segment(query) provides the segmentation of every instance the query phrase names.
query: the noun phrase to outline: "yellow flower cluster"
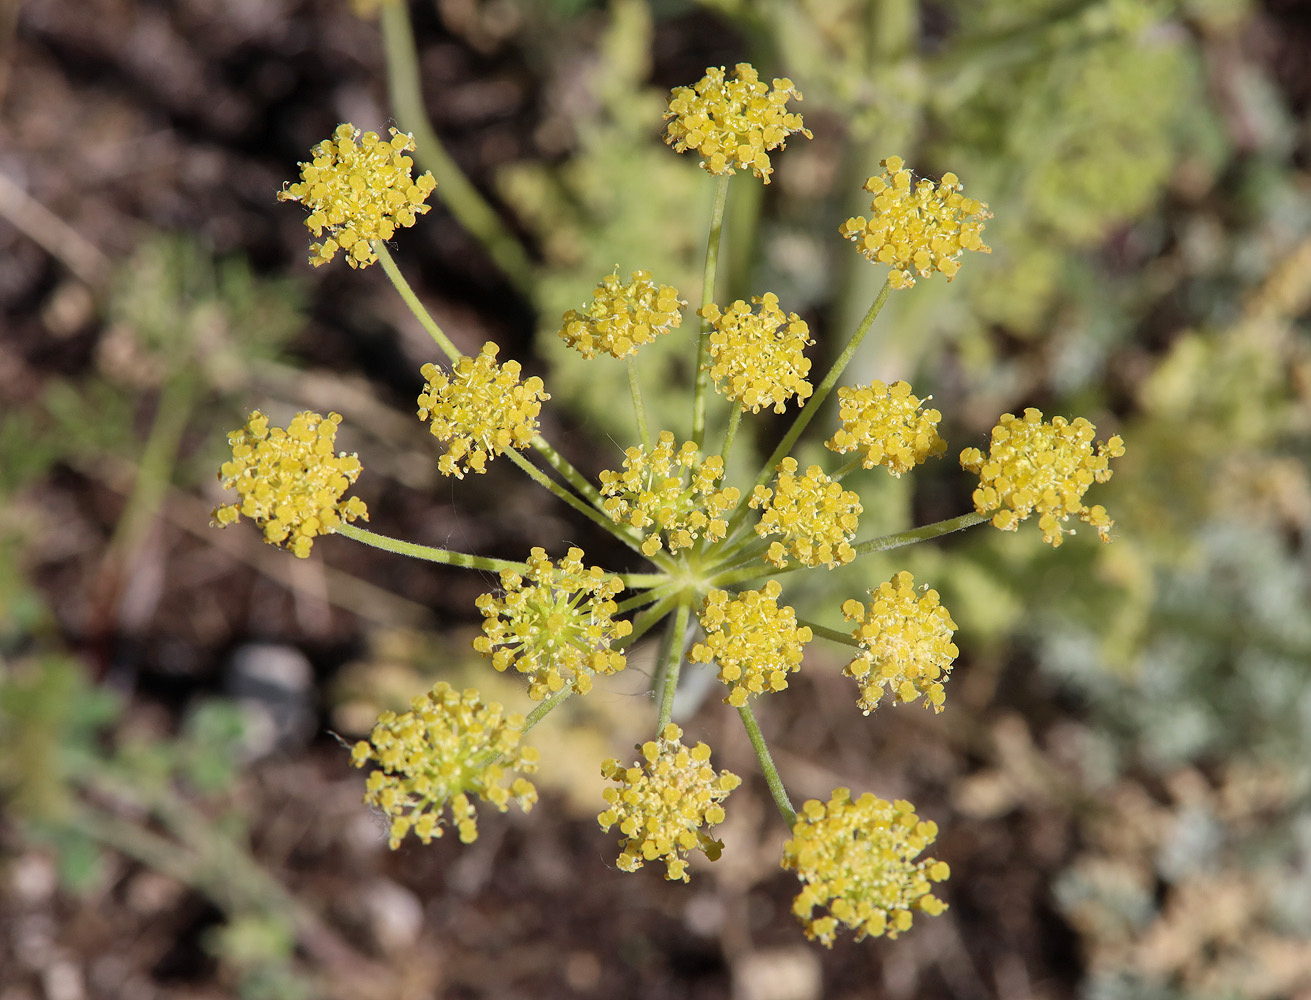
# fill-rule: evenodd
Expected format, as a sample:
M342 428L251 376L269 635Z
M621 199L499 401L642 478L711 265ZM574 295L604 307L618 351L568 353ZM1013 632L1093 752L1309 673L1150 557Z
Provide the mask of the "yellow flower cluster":
M634 872L648 861L664 858L667 879L689 881L687 853L698 848L712 861L717 860L724 846L700 828L714 826L724 821L723 801L740 783L740 778L728 771L717 772L709 765L711 750L704 742L687 749L681 743L682 730L671 722L657 740L647 741L639 748L643 759L638 766L624 767L615 759L607 759L602 766L602 776L618 783L618 787L607 787L603 794L609 807L597 816L601 828L606 831L617 824L625 839L616 865L625 872Z
M708 369L720 392L739 402L743 411L759 412L762 407L772 406L776 413L783 413L787 401L794 396L803 401L813 393L807 378L812 362L804 356L804 349L812 343L807 324L795 313L784 314L778 307L778 297L772 292L751 300L761 308L755 315L745 301L738 300L723 310L713 303L703 307L699 313L714 326L709 336L710 363Z
M415 149L413 138L391 127L389 142L372 131L361 133L347 122L337 127L333 137L315 145L313 161L299 164L301 181L285 187L277 196L279 201L299 201L311 210L304 223L317 238L327 229L328 239L311 245L310 263L316 267L331 261L339 248L345 251L350 267L364 267L378 260L370 241L391 239L397 227L412 227L417 217L431 208L424 203L437 184L430 172L412 179L413 159L403 153Z
M937 184L926 178L912 184L912 174L898 155L881 161L884 173L868 179L863 189L872 194L871 218L851 217L838 228L843 237L852 240L869 260L892 266L889 282L898 289L915 285L914 272L925 278L935 269L951 280L959 269L961 252L968 250L991 253L981 239L985 220L992 217L985 203L961 195L962 185L955 174L947 172Z
M959 459L963 468L980 476L980 485L972 495L977 513L996 511L991 524L1003 530L1016 530L1019 523L1036 510L1045 542L1058 547L1066 530L1061 524L1074 515L1095 528L1103 541L1108 541L1113 522L1100 504L1090 508L1082 504L1083 493L1095 482L1102 483L1112 478L1108 460L1124 454L1123 440L1117 435L1093 448L1095 426L1081 416L1070 422L1059 416L1046 423L1040 410L1028 408L1021 419L1005 413L992 431L989 454L985 457L977 447L963 450Z
M621 283L617 273L604 277L593 291L593 303L583 312L571 309L563 315L559 336L568 345L590 360L599 352L608 353L617 359L624 358L659 335L682 325L681 309L687 305L672 286L656 284L647 270L635 270L628 284Z
M681 153L695 148L703 158L700 165L713 175L736 172L734 168L749 168L768 185L773 168L767 151L785 146L788 135L799 132L811 139L813 134L804 127L801 115L786 111L788 98L803 99L790 79L774 78L772 89L761 81L755 68L747 63L739 63L726 79L724 67L709 67L700 81L692 87L674 88L665 117L669 121L665 141Z
M869 386L842 387L838 389L842 426L825 445L832 451L844 454L855 450L862 453L862 464L867 470L883 464L896 478L931 457L940 455L946 450L946 443L936 431L942 415L937 409L920 409L924 401L913 394L908 383L900 380L889 385L875 379Z
M916 590L912 574L904 570L869 593L871 604L849 599L841 608L845 619L859 621L852 633L862 651L843 669L845 674L857 680L860 690L859 706L866 715L876 708L886 688L899 701L909 703L923 694L926 706L939 713L946 699L943 683L959 651L951 640L957 626L933 589Z
M779 569L787 567L789 552L804 565L812 567L823 563L830 568L850 562L856 555L849 541L855 534L863 508L856 493L844 490L816 465L809 466L804 476L797 476L798 464L794 458L786 457L778 464L774 491L762 486L756 487L749 502L752 508L760 508L764 511L754 530L763 538L773 534L781 534L785 542L773 541L763 558Z
M836 788L827 804L814 800L807 801L798 815L791 840L785 844L782 867L795 870L803 886L793 903L793 911L805 927L806 936L830 948L841 925L856 932L858 942L868 936L896 937L912 927L914 910L937 916L947 905L931 893L932 883L945 881L951 873L948 864L931 858L915 860L937 838L937 825L930 821L920 821L911 802L900 800L890 803L868 792L853 802L848 788Z
M716 489L716 484L724 477L724 465L721 456L709 456L702 460L695 444L686 441L675 451L673 432L662 431L656 444L650 451L637 445L626 450L622 473L606 469L600 476L604 512L616 523L625 523L646 533L641 549L649 557L666 545L671 552L690 547L699 536L714 541L724 538L728 523L722 515L737 503L741 492L735 488Z
M783 588L777 581L770 579L762 591L746 591L733 596L722 590L712 590L704 599L700 618L706 641L693 645L688 661L706 663L713 660L720 665L719 679L730 688L725 702L737 708L745 705L750 695L783 690L788 686L788 674L800 668L805 644L812 639L810 627L798 626L793 607L776 605Z
M484 473L489 459L511 448L524 449L536 436L541 402L551 397L543 391L543 381L535 375L520 383L521 365L513 359L500 366L495 361L499 346L490 341L484 344L477 358L460 357L449 373L430 363L420 369L429 384L417 398L419 418L430 421L431 434L448 444L437 465L441 474L463 478L464 472Z
M593 674L613 674L625 668L625 655L611 646L632 631L631 621L613 621L617 608L613 598L624 588L618 577L606 574L599 566L583 567L581 549L572 547L558 565L551 562L542 548L534 547L528 561L528 579L509 569L500 574L503 596L484 594L475 601L484 618L483 635L473 640L475 650L492 658L494 668L502 672L512 666L529 679L529 697L539 701L569 684L579 695L591 690Z
M354 454L334 453L335 435L342 416L331 412L326 419L310 411L297 413L287 428L269 427L268 416L257 410L251 413L245 426L227 435L233 458L220 467L219 478L224 489L236 489L241 502L217 507L213 513L214 523L224 528L243 515L263 525L265 541L290 549L299 559L309 556L314 537L334 532L340 523L369 518L364 502L352 496L343 504L340 499L358 477L362 467Z
M482 799L504 812L512 798L527 812L538 798L533 784L520 775L505 785L508 773L529 774L536 770L539 754L534 748L519 744L524 718L517 714L506 714L499 703L484 703L475 688L460 692L440 681L426 694L413 698L411 711L399 715L385 710L379 717L368 741L358 741L352 749L352 762L361 768L371 761L380 765L367 779L365 802L382 810L391 819L389 845L394 850L411 830L426 844L443 835L443 814L448 806L461 841L468 844L478 838L473 798Z

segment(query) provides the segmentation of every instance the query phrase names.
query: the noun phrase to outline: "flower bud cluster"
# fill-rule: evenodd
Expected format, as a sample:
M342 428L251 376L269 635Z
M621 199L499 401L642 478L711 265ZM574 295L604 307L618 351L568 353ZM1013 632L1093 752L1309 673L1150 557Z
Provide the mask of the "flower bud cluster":
M728 771L715 771L710 765L711 750L703 741L688 749L681 744L682 730L671 722L657 740L648 741L639 748L643 759L635 766L625 767L616 759L607 759L602 766L602 775L618 784L603 791L608 808L599 814L598 821L603 831L617 825L625 838L616 865L628 873L643 867L644 863L664 858L668 880L689 881L687 853L698 848L712 861L719 858L723 844L712 839L707 829L724 821L723 801L740 783L740 778Z
M539 701L568 684L579 694L591 689L593 674L613 674L625 668L625 655L611 646L632 631L631 621L612 619L618 608L613 599L624 587L617 577L596 566L584 568L581 549L574 547L555 565L540 546L531 550L527 578L510 569L500 573L503 595L481 594L476 603L484 618L483 635L474 640L474 649L491 658L495 669L502 672L512 666L529 679L529 697Z
M265 541L290 549L299 559L309 557L314 537L334 532L341 523L369 517L365 503L354 496L342 503L342 496L358 477L362 468L355 454L334 452L335 435L342 418L335 412L325 418L309 410L297 413L286 429L269 426L268 416L257 410L252 412L245 426L227 435L233 457L220 467L219 478L223 488L237 490L241 502L217 507L213 513L214 523L224 528L245 515L263 526Z
M1102 505L1087 507L1081 500L1091 484L1110 480L1109 459L1124 455L1123 441L1118 435L1092 446L1096 428L1082 416L1071 422L1059 416L1045 423L1041 411L1028 407L1021 418L1005 413L992 432L988 456L975 447L963 450L960 457L962 467L980 476L980 484L972 496L979 515L996 511L991 523L1001 530L1016 530L1019 523L1037 511L1044 541L1058 547L1065 533L1074 531L1062 526L1073 515L1096 529L1102 541L1108 541L1113 522Z
M368 740L355 743L351 761L360 768L373 761L379 767L368 775L365 800L390 817L389 844L394 850L410 831L426 844L441 836L447 810L463 844L478 838L474 798L489 802L503 813L512 799L528 812L538 797L534 785L521 775L535 772L539 756L534 748L519 744L524 716L505 713L500 703L485 703L474 688L458 691L443 681L412 701L412 710L399 715L390 711L381 714Z

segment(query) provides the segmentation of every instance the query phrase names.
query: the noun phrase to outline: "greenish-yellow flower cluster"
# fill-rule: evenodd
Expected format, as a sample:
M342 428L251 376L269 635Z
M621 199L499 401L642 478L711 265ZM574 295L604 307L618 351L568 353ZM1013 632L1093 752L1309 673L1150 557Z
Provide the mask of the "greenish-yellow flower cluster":
M843 454L853 451L860 452L863 467L867 469L882 465L896 478L931 457L941 455L947 446L936 430L942 414L936 409L920 409L924 401L912 394L910 385L902 380L888 385L875 379L869 386L842 387L838 389L841 427L825 445L831 450Z
M981 240L985 220L992 217L985 203L961 195L962 185L954 173L945 173L938 184L926 178L916 182L900 157L894 156L881 161L884 173L868 179L863 188L873 195L870 218L851 217L838 228L843 237L852 240L869 260L892 266L889 280L893 288L906 288L915 285L915 274L927 278L935 269L951 280L959 269L962 251L992 252Z
M637 445L626 450L622 473L606 469L600 476L604 512L615 522L629 525L645 533L641 551L650 556L667 546L671 552L689 548L699 536L714 541L724 538L728 523L723 515L737 503L741 492L735 488L718 489L717 485L725 474L722 457L712 455L704 458L694 443L686 441L676 449L673 432L663 431L650 451Z
M535 772L539 756L536 750L519 742L525 719L520 714L507 714L497 702L484 703L475 688L458 691L443 681L412 701L412 710L399 715L390 711L382 712L368 740L355 743L351 760L358 767L374 761L379 767L368 775L365 801L383 811L390 818L389 843L394 850L411 830L424 844L442 836L446 809L461 841L468 844L478 838L474 798L488 802L504 813L512 799L528 812L538 797L534 785L521 775Z
M719 679L730 688L725 702L737 708L745 705L749 696L785 690L788 685L788 674L800 668L805 644L813 638L810 627L798 626L793 607L777 605L783 588L776 580L770 579L761 591L749 590L733 596L722 590L711 590L704 600L699 620L706 635L704 641L694 645L689 655L689 662L718 662Z
M816 465L809 466L804 476L797 476L798 463L790 455L778 463L774 489L756 487L749 502L751 508L761 508L763 512L754 529L763 539L775 534L783 535L783 541L772 542L764 557L772 565L780 569L788 566L788 553L808 567L823 564L831 567L848 563L856 556L850 541L858 528L858 517L864 511L857 494L843 489Z
M891 939L912 928L914 910L937 916L947 905L932 894L932 883L945 881L951 873L947 864L930 857L916 860L937 837L936 823L919 820L910 801L900 800L890 803L868 792L853 802L848 788L836 788L827 804L810 799L798 813L791 840L785 845L782 867L794 870L804 886L793 903L793 911L804 926L807 937L830 948L841 926L855 931L857 940L886 934Z
M665 118L669 120L665 140L680 152L695 148L703 158L700 165L713 175L735 172L735 168L750 169L768 185L773 168L767 151L785 146L788 135L799 133L812 138L800 115L786 110L788 98L803 99L790 80L785 78L774 79L772 88L761 81L755 67L740 62L726 78L724 67L708 67L702 79L692 87L678 87L673 90Z
M213 513L214 523L224 528L244 515L262 525L266 542L290 549L299 559L308 557L315 537L334 532L340 523L369 518L365 504L355 496L342 503L343 494L357 479L362 468L355 454L335 453L335 435L342 416L331 412L326 419L310 411L297 413L286 429L269 426L268 416L257 410L251 413L245 426L227 435L233 458L222 465L218 476L224 489L236 489L241 502L217 507Z
M1125 444L1118 435L1092 446L1096 428L1082 416L1070 422L1059 416L1046 423L1040 410L1028 408L1021 419L1005 413L992 431L988 456L975 447L963 450L959 459L963 468L980 476L980 484L972 496L979 515L996 511L991 524L1003 530L1017 530L1018 524L1036 510L1045 542L1058 547L1068 529L1061 525L1073 515L1095 528L1103 542L1108 540L1113 523L1102 505L1086 507L1081 499L1093 482L1102 483L1110 479L1109 459L1122 456Z
M777 296L771 292L751 300L760 310L755 314L744 300L738 300L722 310L715 303L703 307L699 312L712 326L709 338L709 372L719 391L739 403L743 411L759 412L762 407L772 407L776 413L782 413L788 400L795 396L801 402L812 394L812 387L806 379L812 363L802 352L812 343L807 324L795 313L784 314L779 308Z
M337 127L333 137L314 146L312 162L301 163L301 181L285 187L277 196L280 201L299 201L311 210L304 223L317 238L327 229L328 239L311 245L310 263L317 267L332 260L338 249L344 250L350 267L364 267L378 260L371 241L391 239L397 227L412 227L417 216L430 211L425 202L437 184L428 171L413 179L411 175L413 160L404 153L414 149L413 137L390 127L390 140L384 140L375 132L360 133L350 122Z
M418 398L418 417L429 422L432 435L447 444L437 464L441 474L463 478L464 472L484 473L489 459L511 448L525 449L537 434L537 418L543 401L551 398L536 375L520 382L521 365L513 360L497 365L498 345L489 341L483 346L477 358L460 357L449 372L429 362L420 369L428 384Z
M849 599L841 608L845 619L858 622L851 634L861 648L843 672L857 681L860 689L859 705L866 715L876 708L886 689L899 702L911 702L923 694L926 706L940 713L945 701L944 681L959 651L952 641L956 626L935 590L915 587L912 574L904 570L869 593L871 604Z
M527 577L508 569L499 574L503 596L481 595L476 603L484 618L483 633L472 643L477 651L492 658L493 666L500 672L512 667L529 679L529 697L539 701L568 684L579 694L590 691L594 674L613 674L625 668L625 655L611 646L632 631L631 622L612 618L618 609L613 599L624 587L618 578L597 567L584 567L581 549L574 547L555 565L539 546L531 551Z
M602 279L593 292L593 303L584 311L570 310L563 315L559 336L568 345L590 360L600 351L620 360L660 335L680 326L682 321L681 309L687 305L673 286L657 285L648 271L634 270L627 285L620 282L617 272Z
M667 879L689 881L687 853L698 848L712 861L719 859L723 843L712 838L707 829L724 821L722 802L740 783L739 777L727 771L715 771L710 764L711 750L703 741L688 749L681 744L682 730L671 722L657 740L648 741L640 747L642 759L637 766L625 767L616 759L607 759L602 766L602 775L618 784L603 791L608 808L598 815L599 825L606 831L617 824L625 838L616 864L622 871L631 872L641 868L645 862L665 859Z

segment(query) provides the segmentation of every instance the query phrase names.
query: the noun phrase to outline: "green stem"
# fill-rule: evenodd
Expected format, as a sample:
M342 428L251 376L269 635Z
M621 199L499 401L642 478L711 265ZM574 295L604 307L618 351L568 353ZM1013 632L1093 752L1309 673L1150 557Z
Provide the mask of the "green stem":
M381 13L381 25L387 68L389 99L399 128L412 134L416 145L415 156L420 165L432 172L438 183L436 193L461 225L482 243L492 258L522 293L532 295L534 268L520 243L513 238L495 211L463 173L433 131L424 106L416 47L407 3L384 3Z
M342 523L333 532L361 543L389 552L436 563L499 573L508 569L522 574L530 571L525 563L467 554L423 545L378 534L351 524Z
M637 596L643 600L634 599L638 602L627 609L621 606L620 611L629 610L633 607L639 607L661 596L660 588L664 585L673 586L672 582L666 573L617 573L615 574L624 584L626 589L633 590L643 590L644 594Z
M738 711L757 757L771 794L790 831L796 822L796 813L791 804L759 726L749 705L740 706Z
M936 538L989 521L991 515L971 512L954 518L948 519L903 532L891 534L856 544L854 548L858 557L871 553L886 551L907 545Z
M643 449L650 451L650 443L649 430L638 375L637 363L635 354L629 354L627 360L627 367L630 391L640 439Z
M844 645L855 647L860 645L849 632L842 632L802 618L797 618L798 624L810 628L814 636L820 637Z
M450 361L454 362L461 357L460 353L423 306L397 267L388 250L384 241L376 240L371 243L385 272L408 307Z
M661 699L656 729L657 734L662 734L672 717L672 712L684 651L684 644L690 609L689 603L685 600L679 600L677 611L667 628L663 662L659 677L661 692Z
M731 175L726 173L717 178L703 274L701 309L714 302L716 273L723 227L724 212ZM700 331L698 347L693 410L693 442L699 449L704 442L706 418L706 399L709 381L707 363L711 325L703 315L700 321Z
M597 508L602 510L603 500L598 490L562 455L539 434L533 438L532 447L583 496Z
M571 696L574 692L572 686L566 685L535 707L526 717L521 733L527 733L548 714Z
M640 638L668 614L670 607L677 598L674 594L669 594L662 597L650 608L640 614L634 619L632 633L613 645L617 648L626 648L630 646ZM663 664L666 660L662 655L659 663Z
M729 455L741 420L742 411L741 407L736 401L732 401L729 420L720 454L725 464L726 472Z
M516 465L538 484L588 518L635 551L641 553L641 540L621 528L603 513L581 499L550 478L530 462L515 449L511 448L504 452ZM659 563L658 559L652 558L653 562Z

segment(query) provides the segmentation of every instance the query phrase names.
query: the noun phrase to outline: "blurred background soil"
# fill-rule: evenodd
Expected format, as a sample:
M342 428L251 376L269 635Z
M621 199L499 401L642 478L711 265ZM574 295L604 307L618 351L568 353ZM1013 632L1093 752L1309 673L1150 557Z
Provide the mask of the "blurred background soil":
M273 196L340 121L382 130L391 119L378 25L329 0L9 0L0 24L0 999L270 997L731 998L1311 997L1311 854L1307 458L1311 7L1300 2L1188 3L862 4L424 0L411 6L427 108L436 132L533 261L533 276L506 274L441 204L393 243L399 264L456 345L471 354L487 339L550 381L560 359L543 333L610 268L640 267L633 245L696 274L704 178L659 143L659 94L742 58L798 82L815 143L785 154L756 226L756 281L792 294L832 355L843 310L827 242L877 158L918 147L932 170L954 169L998 214L994 255L885 320L898 333L864 363L880 378L922 376L952 426L952 448L979 442L1003 409L1085 413L1130 443L1121 492L1103 501L1127 533L1110 556L1083 534L1055 552L1019 535L949 543L923 563L963 628L946 713L904 707L860 715L838 651L817 649L791 687L758 711L795 801L845 786L909 799L942 830L931 853L951 864L947 911L894 940L808 944L790 911L796 878L777 867L784 830L734 715L711 692L682 723L747 783L731 800L722 861L694 864L690 886L615 869L616 839L597 828L599 761L649 737L651 650L639 645L627 672L540 728L542 799L530 814L484 812L477 842L388 847L345 749L377 716L443 678L523 708L527 699L471 653L476 597L497 581L324 538L304 562L263 543L251 526L210 527L226 436L250 410L343 412L342 445L365 463L359 487L380 533L505 558L575 540L602 566L624 561L602 536L501 467L456 483L437 477L431 439L413 415L419 367L435 354L378 269L308 268L303 213ZM627 401L563 376L543 432L590 475L611 464L609 414ZM967 509L970 486L948 459L918 487L869 486L891 519L937 520ZM1179 55L1178 78L1101 86L1102 34ZM841 17L866 18L914 15L909 49L847 53ZM978 38L996 45L955 97L924 83ZM795 11L852 64L786 44ZM1173 98L1144 134L1130 131L1162 86ZM1038 178L1045 135L1069 157Z

